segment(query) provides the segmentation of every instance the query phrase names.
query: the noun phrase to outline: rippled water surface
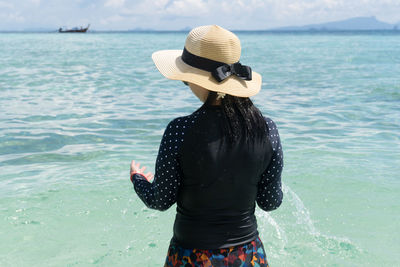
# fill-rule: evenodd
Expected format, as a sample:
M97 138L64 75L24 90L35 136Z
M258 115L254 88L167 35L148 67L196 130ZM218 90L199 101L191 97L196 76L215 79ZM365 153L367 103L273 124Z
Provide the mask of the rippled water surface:
M0 266L161 266L171 237L175 207L163 213L147 209L135 195L128 177L130 160L134 158L153 169L160 138L167 123L175 117L190 114L201 104L181 82L165 80L151 63L151 52L162 49L182 49L186 33L131 33L127 34L86 34L82 35L38 34L0 34ZM400 35L387 33L303 34L238 33L243 47L242 62L263 75L263 89L253 100L265 115L273 118L279 127L285 153L284 184L284 202L278 210L268 213L257 211L260 232L271 266L399 266L400 234Z

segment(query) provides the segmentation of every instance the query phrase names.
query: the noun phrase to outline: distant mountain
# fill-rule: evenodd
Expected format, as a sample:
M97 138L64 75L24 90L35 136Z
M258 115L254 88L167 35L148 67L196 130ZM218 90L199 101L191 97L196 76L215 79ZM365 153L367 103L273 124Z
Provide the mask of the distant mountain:
M400 23L396 24L391 24L380 21L375 18L377 17L356 17L348 19L339 21L330 22L319 24L313 24L301 26L293 26L276 28L271 30L284 31L312 31L314 30L321 31L328 30L326 31L345 30L389 30L396 29L400 30Z

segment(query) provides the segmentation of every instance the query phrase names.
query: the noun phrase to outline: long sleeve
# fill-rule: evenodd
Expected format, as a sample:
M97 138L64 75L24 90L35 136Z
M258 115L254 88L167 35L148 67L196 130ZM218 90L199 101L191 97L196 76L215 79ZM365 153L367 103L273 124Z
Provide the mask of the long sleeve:
M150 184L142 174L134 174L132 180L134 184L134 188L137 194L147 207L163 211L169 208L176 202L177 194L182 178L181 169L179 163L179 151L180 147L183 142L184 132L186 128L187 119L181 118L177 118L169 123L164 133L161 141L157 158L154 179Z
M278 131L276 126L274 122L270 119L266 117L267 126L269 129L269 139L272 145L273 153L270 163L267 168L262 175L261 179L258 185L257 202L258 206L262 209L266 211L270 211L275 209L279 207L282 201L283 196L282 189L281 181L281 177L283 166L283 156L281 143Z

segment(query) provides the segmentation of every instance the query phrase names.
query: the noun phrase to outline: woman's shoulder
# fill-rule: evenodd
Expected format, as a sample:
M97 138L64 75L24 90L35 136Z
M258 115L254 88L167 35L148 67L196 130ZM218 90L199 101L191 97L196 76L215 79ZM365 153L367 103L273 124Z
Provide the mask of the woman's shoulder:
M173 119L169 122L168 126L178 125L189 124L195 123L196 120L207 112L207 111L202 108L200 108L188 115L177 117Z
M264 120L265 120L269 129L269 131L276 130L277 128L276 124L271 118L264 116Z
M274 142L274 141L278 141L276 140L280 139L278 128L275 122L271 118L267 117L264 116L264 120L265 118L268 133L269 139Z
M168 124L166 128L167 130L170 129L177 129L181 128L183 129L187 129L196 122L199 117L201 117L202 114L205 114L205 111L201 109L199 109L188 115L177 117L171 120Z

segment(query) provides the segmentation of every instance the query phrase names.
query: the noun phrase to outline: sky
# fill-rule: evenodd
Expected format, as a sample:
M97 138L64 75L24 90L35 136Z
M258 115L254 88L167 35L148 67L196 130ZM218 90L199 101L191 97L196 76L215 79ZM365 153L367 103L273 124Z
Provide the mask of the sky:
M91 25L91 29L98 30L129 30L133 29L178 30L191 28L201 25L216 24L231 30L262 30L285 26L296 26L333 21L362 16L373 16L382 21L394 24L400 22L400 0L0 0L0 30L57 29L62 26L70 27Z

